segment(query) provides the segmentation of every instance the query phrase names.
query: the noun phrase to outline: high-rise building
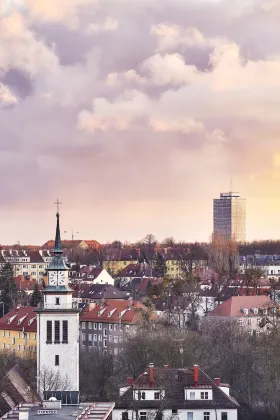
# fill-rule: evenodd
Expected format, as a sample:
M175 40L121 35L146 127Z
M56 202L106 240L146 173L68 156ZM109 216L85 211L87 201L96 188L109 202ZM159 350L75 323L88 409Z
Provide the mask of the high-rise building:
M246 200L241 198L240 197L239 193L227 192L229 193L221 193L219 199L213 199L213 216L214 232L214 236L218 236L223 237L230 240L234 240L238 242L246 242Z

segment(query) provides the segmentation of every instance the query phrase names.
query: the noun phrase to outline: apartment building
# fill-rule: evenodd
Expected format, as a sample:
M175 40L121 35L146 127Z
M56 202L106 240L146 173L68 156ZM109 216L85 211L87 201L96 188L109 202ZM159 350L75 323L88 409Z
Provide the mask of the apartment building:
M275 327L278 320L278 316L276 316L279 311L279 305L265 295L259 295L255 296L233 296L208 313L209 318L223 320L235 320L240 328L245 328L251 336L259 336L263 333L269 333L269 331Z
M112 420L134 420L138 419L143 420L167 419L186 420L237 420L239 406L236 400L232 396L230 392L229 385L221 383L220 378L216 378L213 380L207 375L195 364L192 368L185 368L179 369L166 366L162 368L155 368L151 363L148 368L134 381L133 378L128 378L127 385L120 389L120 396L115 405L112 415Z
M3 351L11 351L15 354L22 357L35 357L37 349L37 326L35 308L33 307L19 307L11 311L4 316L0 318L0 349Z
M80 329L81 333L80 340L82 348L86 349L95 349L100 351L104 354L110 353L116 357L122 353L124 347L124 343L127 337L135 332L137 327L141 322L141 317L139 314L138 310L147 311L147 308L142 304L136 301L130 300L106 300L99 303L90 303L85 310L80 316Z
M3 264L8 262L12 264L14 269L14 276L24 276L30 279L36 280L38 282L42 281L46 269L51 261L52 256L49 251L20 250L2 249L1 252L1 259L0 263Z

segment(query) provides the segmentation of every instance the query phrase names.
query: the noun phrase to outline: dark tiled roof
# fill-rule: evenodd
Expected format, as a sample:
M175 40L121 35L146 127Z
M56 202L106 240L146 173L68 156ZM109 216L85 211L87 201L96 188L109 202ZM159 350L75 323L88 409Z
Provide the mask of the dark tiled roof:
M130 264L126 267L119 271L118 276L119 277L136 277L151 276L152 270L150 266L146 263L141 263L139 264Z
M111 285L79 283L80 284L71 285L74 291L73 296L75 298L89 299L93 300L98 299L122 299L124 296L123 292L116 288L115 286Z
M193 372L193 368L187 369L165 368L155 368L155 384L151 389L164 389L165 391L165 397L164 404L165 408L188 409L209 409L213 408L236 409L238 408L238 403L231 397L229 397L199 368L198 384L198 388L213 388L213 400L185 400L185 395L184 390L186 387L190 388L194 387ZM152 400L147 400L133 401L133 387L130 387L116 402L115 408L125 409L132 408L136 403L139 409L150 409L162 407L162 401ZM150 389L148 381L143 373L135 382L134 389Z

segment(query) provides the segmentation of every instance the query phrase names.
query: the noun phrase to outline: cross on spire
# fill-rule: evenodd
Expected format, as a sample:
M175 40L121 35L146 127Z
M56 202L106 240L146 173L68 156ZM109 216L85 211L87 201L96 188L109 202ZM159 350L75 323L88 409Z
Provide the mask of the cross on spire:
M57 212L59 215L59 208L60 204L61 204L63 203L59 201L59 199L57 199L57 201L53 204L57 205Z

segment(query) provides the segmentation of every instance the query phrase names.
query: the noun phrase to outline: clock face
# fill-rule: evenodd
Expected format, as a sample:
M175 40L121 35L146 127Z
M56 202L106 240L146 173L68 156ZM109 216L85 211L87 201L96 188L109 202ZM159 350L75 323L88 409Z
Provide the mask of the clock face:
M66 277L65 272L61 271L51 271L49 275L49 284L52 285L64 285Z

